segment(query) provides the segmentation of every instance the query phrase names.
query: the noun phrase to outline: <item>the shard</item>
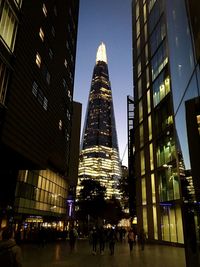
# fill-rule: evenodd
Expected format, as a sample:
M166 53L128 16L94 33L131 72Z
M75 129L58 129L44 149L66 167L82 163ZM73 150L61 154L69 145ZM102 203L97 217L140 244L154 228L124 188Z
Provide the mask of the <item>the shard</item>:
M86 179L91 179L98 180L100 184L106 187L106 198L110 198L114 196L120 200L120 194L117 188L118 182L121 176L121 168L119 156L117 137L115 123L114 111L112 97L111 85L110 85L107 61L106 48L104 43L101 43L98 48L96 58L96 62L93 73L87 109L82 139L79 167L79 180L77 189L77 193L79 196L80 184L81 180Z

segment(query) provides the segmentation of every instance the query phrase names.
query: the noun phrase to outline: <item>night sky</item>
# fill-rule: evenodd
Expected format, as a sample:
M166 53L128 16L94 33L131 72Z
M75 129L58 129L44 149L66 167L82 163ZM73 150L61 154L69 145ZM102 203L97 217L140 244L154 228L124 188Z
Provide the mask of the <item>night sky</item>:
M101 42L105 43L107 52L108 66L112 92L118 140L120 156L121 159L127 143L127 95L133 95L132 62L132 39L131 4L131 0L80 0L79 21L77 47L75 81L74 100L82 103L82 129L85 121L85 114L87 106L93 70L95 64L97 48ZM122 163L127 166L127 149Z

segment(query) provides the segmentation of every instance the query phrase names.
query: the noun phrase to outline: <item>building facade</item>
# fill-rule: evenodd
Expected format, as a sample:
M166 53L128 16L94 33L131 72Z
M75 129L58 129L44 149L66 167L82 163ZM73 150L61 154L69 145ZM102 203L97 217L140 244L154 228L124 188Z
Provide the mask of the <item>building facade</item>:
M83 179L94 179L99 181L102 185L106 187L106 197L110 199L113 195L119 199L120 197L119 190L117 189L118 181L121 176L121 171L118 148L117 135L116 130L111 87L109 79L106 50L105 45L102 42L98 48L96 59L96 64L94 68L89 97L84 129L82 139L82 144L79 165L79 186ZM79 194L80 186L77 189L77 194Z
M0 187L4 190L1 208L7 210L9 206L16 218L26 220L27 215L33 216L37 215L56 218L66 217L66 202L68 191L68 181L70 162L71 135L73 110L73 93L76 47L79 1L36 1L19 1L1 0L0 29L1 38L0 43L1 52L0 57L1 61L0 98L1 105L0 109L0 145L1 177L4 187ZM12 202L8 197L7 193L10 189L12 184Z
M196 252L192 252L196 261L190 264L187 256L188 266L193 266L199 261L197 254L199 250L199 219L197 209L193 218L193 224L186 219L192 211L187 205L188 201L184 188L187 183L186 170L191 170L192 164L188 146L188 138L192 138L187 133L186 109L190 107L185 102L199 96L199 65L194 51L193 34L188 14L187 1L144 0L140 1L134 0L132 4L133 16L133 54L134 76L134 100L135 108L134 121L135 165L137 199L138 229L144 228L149 240L156 242L179 244L185 243L188 248L189 244L186 232L190 227L196 229L195 236L197 241L194 245ZM198 129L198 113L196 118L196 129ZM196 147L200 144L196 141Z

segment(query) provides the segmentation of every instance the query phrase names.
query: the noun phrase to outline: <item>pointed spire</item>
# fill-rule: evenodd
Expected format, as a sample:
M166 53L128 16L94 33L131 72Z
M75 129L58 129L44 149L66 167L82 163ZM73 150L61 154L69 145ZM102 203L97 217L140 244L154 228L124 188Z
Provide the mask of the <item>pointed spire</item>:
M105 44L102 42L99 46L97 51L96 58L96 63L99 61L105 61L103 62L107 63L107 59L106 50Z

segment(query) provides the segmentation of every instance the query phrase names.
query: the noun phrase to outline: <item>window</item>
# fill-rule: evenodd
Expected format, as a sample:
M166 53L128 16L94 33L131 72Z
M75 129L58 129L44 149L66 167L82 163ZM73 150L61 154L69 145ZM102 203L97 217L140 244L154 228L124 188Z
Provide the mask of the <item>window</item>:
M34 96L37 96L38 90L38 85L34 80L32 87L32 92Z
M140 146L141 148L144 144L144 135L143 124L141 124L139 128L140 134Z
M44 33L42 28L40 28L39 33L39 35L42 41L44 41Z
M5 1L3 7L2 13L0 13L0 34L4 41L11 51L13 51L16 34L17 24L17 19L14 13L8 4L7 1Z
M145 174L145 163L144 150L141 150L140 155L141 170L141 175Z
M147 92L147 103L148 115L151 111L151 103L150 92L150 88Z
M50 84L50 80L51 76L49 72L47 70L46 76L46 80L48 84Z
M154 174L151 174L151 182L152 196L152 203L156 203L156 197L155 182L155 178Z
M47 9L45 4L44 3L42 9L45 16L46 18L47 16Z
M142 84L141 77L138 81L138 85L137 83L138 89L138 99L140 99L142 95Z
M68 109L67 110L67 117L69 121L71 119L71 115Z
M46 97L44 95L42 91L39 87L37 83L34 81L32 85L32 92L33 94L40 104L44 109L45 110L47 110L48 106L48 101Z
M154 168L154 164L153 151L153 145L152 142L149 146L150 158L150 169L153 170Z
M142 178L141 180L142 194L142 205L146 205L147 204L146 195L146 182L145 178Z
M136 39L140 34L140 20L138 17L138 20L136 22Z
M64 61L64 65L67 69L68 64L66 58Z
M36 55L36 60L35 61L38 67L40 68L41 66L41 57L38 52Z
M7 87L7 86L9 75L8 69L6 68L5 63L4 65L1 61L0 66L0 103L4 104L5 102Z
M143 119L143 109L142 98L139 103L139 121L140 123Z
M149 138L149 142L152 138L152 124L151 115L149 115L148 118L148 124Z
M52 49L49 49L49 56L51 60L53 57L53 53Z
M59 120L59 130L62 130L62 120Z

